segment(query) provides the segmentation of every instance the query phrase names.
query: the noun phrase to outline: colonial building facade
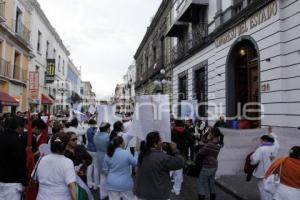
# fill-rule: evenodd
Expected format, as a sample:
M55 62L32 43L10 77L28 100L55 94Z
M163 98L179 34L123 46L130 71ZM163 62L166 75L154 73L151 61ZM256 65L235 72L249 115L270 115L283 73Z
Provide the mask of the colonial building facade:
M135 87L137 95L147 94L164 93L171 93L170 85L166 84L161 80L166 79L171 79L170 51L171 39L165 37L166 32L170 23L170 13L169 13L171 2L167 0L163 0L149 27L148 26L147 31L143 39L138 48L134 57L136 62L136 78ZM166 70L164 74L159 74L162 69ZM153 84L158 81L159 84Z
M281 127L298 127L300 112L300 72L299 68L300 58L300 39L299 35L300 27L300 0L235 0L231 1L211 0L174 0L170 11L172 24L166 35L174 41L172 61L173 65L173 102L179 102L186 100L194 100L203 105L199 107L198 112L201 116L208 117L212 122L217 116L225 115L229 120L242 117L251 118L251 127L257 127L270 125ZM174 106L174 114L180 114L180 106Z
M30 107L31 105L32 110L43 110L45 109L50 110L50 108L55 108L55 107L51 105L56 105L56 110L60 109L67 104L67 100L70 95L68 92L66 79L67 81L68 64L70 52L67 49L63 43L60 37L48 20L46 16L40 6L37 0L29 0L33 8L32 13L31 36L31 42L33 58L30 61L30 70L29 75L36 73L39 79L38 84L38 95L34 96L31 95L31 91L29 91ZM49 60L52 60L54 65L54 74L53 81L47 82L45 77L49 63Z
M0 1L0 93L0 112L14 112L18 110L23 111L27 109L28 101L27 97L28 75L29 58L31 57L30 52L31 51L30 40L31 12L32 8L29 2L24 0L11 0L7 1Z

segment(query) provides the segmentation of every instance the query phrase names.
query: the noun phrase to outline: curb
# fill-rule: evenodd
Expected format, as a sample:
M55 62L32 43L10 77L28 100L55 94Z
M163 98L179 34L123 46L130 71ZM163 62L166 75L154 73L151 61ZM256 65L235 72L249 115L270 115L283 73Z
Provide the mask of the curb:
M218 186L227 193L231 195L237 199L240 200L247 200L247 198L245 198L245 197L238 194L237 191L236 191L229 187L219 179L218 179L216 180L215 181L217 186Z

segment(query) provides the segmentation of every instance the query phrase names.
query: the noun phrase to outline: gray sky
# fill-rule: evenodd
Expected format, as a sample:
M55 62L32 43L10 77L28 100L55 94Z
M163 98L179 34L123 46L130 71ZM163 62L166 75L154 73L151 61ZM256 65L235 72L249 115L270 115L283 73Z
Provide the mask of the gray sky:
M133 61L133 56L137 49L146 31L147 26L149 26L151 17L153 17L159 6L161 0L66 0L38 0L41 6L49 20L61 37L64 43L71 52L71 58L76 66L82 66L82 80L91 81L95 93L100 97L111 95L114 91L116 84L122 82L122 78L128 67Z

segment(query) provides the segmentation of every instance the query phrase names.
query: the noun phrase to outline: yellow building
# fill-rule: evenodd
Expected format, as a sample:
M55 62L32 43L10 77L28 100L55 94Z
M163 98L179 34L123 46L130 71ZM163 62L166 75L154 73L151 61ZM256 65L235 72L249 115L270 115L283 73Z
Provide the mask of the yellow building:
M28 82L28 68L31 50L30 41L30 30L29 30L31 18L31 7L27 0L0 0L0 112L7 112L19 110L22 111L26 111L28 106L28 96L27 92ZM8 95L13 98L8 99Z

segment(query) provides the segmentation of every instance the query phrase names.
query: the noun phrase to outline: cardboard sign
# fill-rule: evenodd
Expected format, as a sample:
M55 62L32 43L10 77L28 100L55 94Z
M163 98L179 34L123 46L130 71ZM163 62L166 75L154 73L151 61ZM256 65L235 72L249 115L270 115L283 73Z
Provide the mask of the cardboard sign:
M137 136L139 139L144 140L149 132L156 131L160 133L161 138L163 142L171 142L171 133L170 114L169 95L146 95L144 96L138 96L136 99L135 112L134 112L132 124L128 133L132 135Z

